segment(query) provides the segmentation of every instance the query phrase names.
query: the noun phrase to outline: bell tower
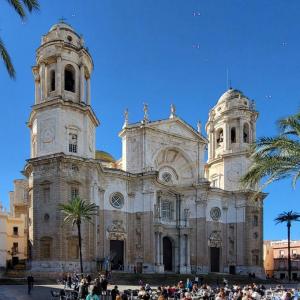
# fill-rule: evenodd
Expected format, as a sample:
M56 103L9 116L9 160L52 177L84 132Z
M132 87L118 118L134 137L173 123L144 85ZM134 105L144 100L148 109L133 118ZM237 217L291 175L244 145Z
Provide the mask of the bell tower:
M207 177L213 187L219 188L232 191L236 190L240 190L240 185L239 180L247 171L250 163L249 158L249 145L254 142L256 138L256 120L259 114L255 111L254 102L250 100L240 91L235 89L228 89L220 98L214 108L210 111L208 121L206 125L206 130L209 140Z
M83 38L77 34L71 26L63 22L61 22L51 27L48 33L42 37L41 46L37 49L36 60L36 66L32 67L35 81L35 103L32 110L28 124L31 131L31 158L34 158L57 153L63 153L78 156L85 158L94 158L95 152L95 128L100 124L91 107L90 79L93 68L93 62L91 57L84 45Z

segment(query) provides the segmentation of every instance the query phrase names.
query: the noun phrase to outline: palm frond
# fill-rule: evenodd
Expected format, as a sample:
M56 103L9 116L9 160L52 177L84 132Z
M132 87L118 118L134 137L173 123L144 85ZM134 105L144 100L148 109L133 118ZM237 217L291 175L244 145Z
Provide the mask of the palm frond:
M38 1L36 0L23 0L24 5L26 6L30 13L31 12L34 10L39 10L40 6Z
M64 219L64 223L70 223L75 224L80 223L83 221L91 222L94 215L97 215L97 206L93 203L88 203L80 198L81 197L74 197L72 200L67 203L59 205L59 210L65 215Z
M8 3L13 7L16 12L21 18L21 19L25 19L26 18L26 14L23 7L22 2L21 4L20 0L7 0Z
M290 211L286 212L284 212L278 215L274 220L276 223L277 224L282 223L286 223L291 224L291 222L300 221L300 214L296 212Z
M13 65L9 54L1 38L0 39L0 55L4 63L8 73L11 78L15 79L16 75L16 73Z
M255 186L263 179L266 181L260 186L260 190L272 182L286 178L292 178L292 184L294 188L300 176L300 113L278 121L281 132L277 137L263 137L250 147L252 163L248 171L241 179L241 183L242 187L251 187Z
M300 135L300 112L296 113L296 114L280 120L278 122L279 127L282 133L282 134L289 135L295 135L299 137Z

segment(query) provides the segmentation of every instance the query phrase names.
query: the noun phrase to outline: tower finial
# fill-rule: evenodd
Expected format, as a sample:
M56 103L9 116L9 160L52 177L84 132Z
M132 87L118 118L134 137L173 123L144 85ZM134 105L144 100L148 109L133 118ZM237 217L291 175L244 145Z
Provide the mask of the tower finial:
M128 117L129 113L128 112L128 108L126 108L124 112L124 123L122 128L126 128L128 125Z
M146 103L144 103L143 108L144 114L143 121L144 123L148 123L149 122L148 109L148 104Z
M229 69L228 67L226 71L227 75L227 90L230 89L232 89L231 81L229 73Z
M67 19L62 16L58 21L61 23L65 23L66 20Z
M174 104L171 104L170 109L171 112L169 118L171 119L175 117L176 117L176 108Z

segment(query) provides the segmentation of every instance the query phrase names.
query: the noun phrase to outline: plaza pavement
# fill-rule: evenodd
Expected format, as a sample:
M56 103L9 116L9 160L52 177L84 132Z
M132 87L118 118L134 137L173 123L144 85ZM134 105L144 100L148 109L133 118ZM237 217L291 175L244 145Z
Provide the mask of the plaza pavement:
M27 294L27 285L0 285L0 300L32 300L51 299L51 296L50 291L53 290L58 290L64 287L61 285L36 285L31 292L31 296ZM120 291L122 291L126 289L135 289L139 287L137 286L121 285L118 285ZM112 285L107 288L112 289L113 287Z
M0 300L32 300L51 299L50 290L58 290L64 287L61 285L44 285L36 285L31 292L31 296L27 294L27 285L0 285ZM123 291L127 289L138 289L138 286L128 285L118 285L119 291ZM283 284L287 288L300 288L300 284L294 284ZM275 283L271 285L266 285L267 288L271 287L275 287ZM112 289L114 285L110 285L107 289Z

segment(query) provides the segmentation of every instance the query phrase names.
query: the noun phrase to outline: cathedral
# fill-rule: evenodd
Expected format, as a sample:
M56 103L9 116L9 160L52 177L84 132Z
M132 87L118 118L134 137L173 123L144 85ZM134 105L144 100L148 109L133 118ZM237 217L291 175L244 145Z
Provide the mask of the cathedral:
M76 196L96 204L98 211L92 223L83 223L82 228L84 272L108 269L129 272L158 273L171 272L184 274L193 273L221 272L234 274L263 273L263 201L265 194L255 194L255 187L245 190L240 187L239 181L250 165L249 146L255 140L257 113L253 102L238 90L230 89L225 92L210 111L205 128L207 137L202 135L200 122L196 130L177 115L175 107L171 106L170 114L165 120L149 121L147 104L145 105L143 119L137 123L130 123L126 111L124 124L119 133L122 144L122 157L117 161L109 153L95 149L95 131L99 121L93 109L90 90L93 67L92 57L85 47L83 38L68 24L61 22L51 27L48 33L42 37L41 44L36 53L36 64L33 68L35 91L35 101L27 123L30 130L31 154L25 165L23 173L26 177L28 196L28 229L29 249L32 272L59 272L79 270L79 262L77 228L63 224L63 216L57 207L61 203L65 203Z

